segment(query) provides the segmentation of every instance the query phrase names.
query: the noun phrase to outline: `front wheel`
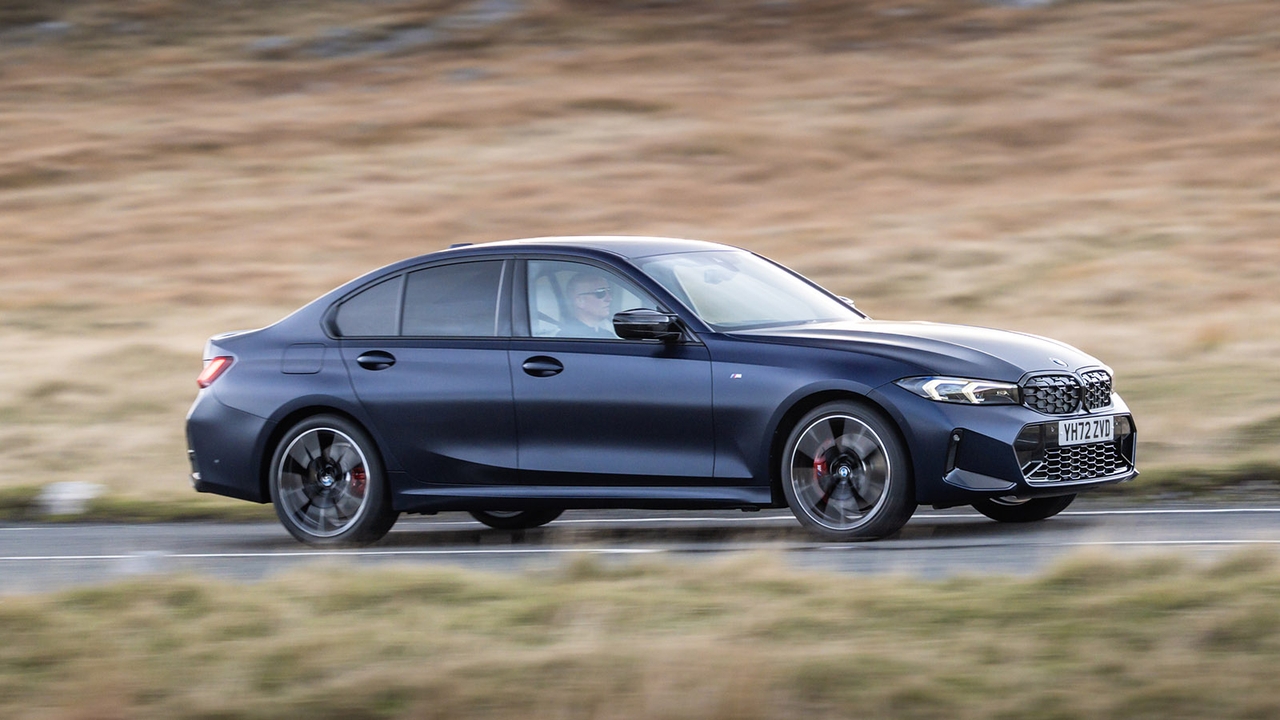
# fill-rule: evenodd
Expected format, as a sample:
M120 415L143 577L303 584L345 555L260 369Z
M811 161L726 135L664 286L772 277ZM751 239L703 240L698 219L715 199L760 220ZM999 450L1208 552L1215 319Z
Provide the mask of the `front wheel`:
M898 531L915 511L914 489L904 448L895 428L878 412L860 403L841 401L823 405L806 414L792 430L782 457L781 474L783 491L794 514L801 523L825 538L841 541L881 538Z
M384 470L372 439L356 424L338 416L318 415L304 420L290 428L278 444L270 467L269 486L272 500L281 523L298 540L314 546L346 546L371 544L385 536L398 517L392 508Z
M556 509L552 510L504 511L471 511L470 515L478 521L492 528L507 530L516 530L532 528L547 524L560 516L564 510Z
M1053 497L1022 499L1009 497L987 498L973 503L972 507L982 514L998 522L1013 523L1035 522L1049 518L1065 510L1077 496L1072 494Z

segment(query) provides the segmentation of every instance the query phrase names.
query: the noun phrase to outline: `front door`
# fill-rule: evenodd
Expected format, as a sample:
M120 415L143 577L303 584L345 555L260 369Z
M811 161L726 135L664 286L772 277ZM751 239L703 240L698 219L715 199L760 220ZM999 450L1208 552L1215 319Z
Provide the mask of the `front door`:
M612 313L640 307L658 309L653 299L611 270L585 263L529 259L525 264L525 295L529 304L530 337L512 339L510 358L518 438L518 464L523 485L679 486L712 484L714 464L710 363L707 348L696 342L669 343L620 339L612 332Z

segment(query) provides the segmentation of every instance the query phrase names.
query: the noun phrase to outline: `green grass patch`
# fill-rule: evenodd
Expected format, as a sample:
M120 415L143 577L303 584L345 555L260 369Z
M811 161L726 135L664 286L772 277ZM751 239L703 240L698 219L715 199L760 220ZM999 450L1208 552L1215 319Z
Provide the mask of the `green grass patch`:
M1254 551L1206 566L1165 558L1122 561L1079 555L1038 578L958 578L939 582L798 572L770 556L744 556L718 563L605 563L588 557L524 576L498 576L445 568L363 570L319 565L263 583L247 585L179 577L150 578L48 595L9 597L0 602L0 717L261 718L793 718L1254 718L1280 715L1280 689L1273 680L1280 659L1279 558Z
M135 522L218 521L238 522L259 521L275 521L273 506L204 495L193 495L189 498L162 500L145 500L107 495L91 500L82 513L63 515L46 515L39 501L43 488L39 486L18 486L14 487L0 487L0 521L17 522L45 521L52 522Z
M41 492L41 486L25 486L0 487L0 520L14 521L28 519L36 516L37 512L36 502Z

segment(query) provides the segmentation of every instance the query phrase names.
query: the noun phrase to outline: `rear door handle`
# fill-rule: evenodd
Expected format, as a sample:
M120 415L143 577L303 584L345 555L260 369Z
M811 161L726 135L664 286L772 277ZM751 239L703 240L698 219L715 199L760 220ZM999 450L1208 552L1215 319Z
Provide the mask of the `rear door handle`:
M360 366L368 370L374 371L386 369L394 365L396 361L395 357L389 353L382 351L369 351L360 355L356 361Z
M534 377L549 377L560 373L564 368L563 364L553 358L545 356L536 356L528 359L523 363L522 367L525 373Z

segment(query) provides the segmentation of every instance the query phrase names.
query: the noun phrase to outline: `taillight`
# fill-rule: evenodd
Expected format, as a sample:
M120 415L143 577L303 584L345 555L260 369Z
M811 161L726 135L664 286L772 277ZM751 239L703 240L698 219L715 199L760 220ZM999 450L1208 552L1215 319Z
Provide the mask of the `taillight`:
M196 381L200 388L207 388L232 365L233 358L229 356L218 356L209 361L204 367Z

